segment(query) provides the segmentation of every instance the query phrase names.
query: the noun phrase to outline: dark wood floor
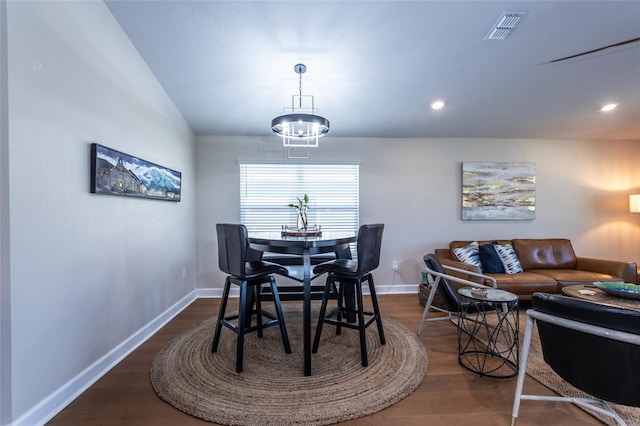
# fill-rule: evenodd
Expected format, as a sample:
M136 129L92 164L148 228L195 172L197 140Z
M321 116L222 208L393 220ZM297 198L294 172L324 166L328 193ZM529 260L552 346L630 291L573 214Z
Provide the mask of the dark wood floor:
M462 368L457 361L457 336L455 326L445 321L428 323L420 338L427 349L429 363L427 375L416 391L395 405L370 416L343 423L350 426L361 425L482 425L510 425L515 383L515 379L498 379L482 378ZM172 337L216 314L219 304L219 299L198 299L138 349L120 363L48 423L50 425L134 425L138 426L149 425L213 425L176 410L158 398L150 385L149 370L153 358ZM570 403L523 401L517 425L597 425L601 423ZM412 330L417 330L422 312L417 295L385 295L379 297L383 315L396 319ZM528 376L525 385L525 393L554 394ZM300 302L284 302L288 304L300 304Z

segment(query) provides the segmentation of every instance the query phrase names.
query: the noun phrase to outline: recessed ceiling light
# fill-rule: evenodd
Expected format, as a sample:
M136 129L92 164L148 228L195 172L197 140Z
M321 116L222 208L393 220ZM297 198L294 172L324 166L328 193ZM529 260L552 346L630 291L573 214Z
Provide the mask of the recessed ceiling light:
M441 109L445 106L445 102L442 100L435 100L437 101L433 101L430 105L432 109L437 110Z
M614 110L617 106L617 104L615 103L610 103L601 107L600 109L602 112L606 112Z

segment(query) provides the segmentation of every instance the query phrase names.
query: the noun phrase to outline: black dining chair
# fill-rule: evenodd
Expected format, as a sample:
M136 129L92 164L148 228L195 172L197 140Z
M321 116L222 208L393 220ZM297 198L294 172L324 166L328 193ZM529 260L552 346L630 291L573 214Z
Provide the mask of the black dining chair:
M376 321L380 342L383 346L386 342L372 273L378 266L379 262L384 224L372 224L370 225L362 225L359 229L357 243L357 259L341 258L317 265L313 270L314 274L328 273L323 294L319 316L312 350L313 354L317 352L324 323L336 325L336 334L340 334L342 327L359 330L362 367L368 367L368 361L365 332L367 327ZM362 285L365 281L368 283L373 311L365 310L363 303ZM337 296L337 306L327 313L327 303L332 292ZM355 294L355 300L350 302L344 298L351 289ZM348 320L355 313L355 323ZM348 291L347 286L352 286Z
M220 270L228 274L225 283L212 345L211 352L217 352L222 326L226 327L237 334L236 369L238 373L242 372L243 366L243 358L244 338L246 333L257 331L258 337L262 338L264 329L278 324L286 353L291 353L285 322L275 279L273 273L287 276L287 270L282 266L261 260L261 253L249 248L247 229L244 225L236 224L216 224L217 233L219 266ZM239 285L240 289L239 310L237 314L225 316L231 284ZM276 311L276 315L262 309L261 298L261 289L264 284L270 284L273 299ZM251 318L255 315L256 325L251 326ZM269 318L267 322L263 322L263 317Z

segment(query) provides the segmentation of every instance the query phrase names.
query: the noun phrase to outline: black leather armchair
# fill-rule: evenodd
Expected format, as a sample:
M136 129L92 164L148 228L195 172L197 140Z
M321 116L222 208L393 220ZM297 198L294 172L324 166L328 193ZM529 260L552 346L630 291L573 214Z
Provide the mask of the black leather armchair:
M532 309L527 310L527 321L512 414L512 426L517 419L521 400L567 401L611 417L620 425L626 424L609 403L614 403L636 407L640 406L640 382L634 374L640 362L640 311L616 307L568 297L535 292L532 297ZM592 396L592 398L583 398L556 396L526 395L522 393L532 335L536 322L545 362L561 377L576 388Z
M443 265L435 254L426 254L423 258L430 283L430 293L424 308L422 317L417 334L420 335L426 323L427 322L454 319L458 318L463 312L461 301L454 284L461 286L481 288L487 288L487 286L460 277L462 276L473 277L492 283L492 287L496 289L496 283L495 278L473 272ZM437 291L441 291L446 306L440 307L433 306L433 300ZM446 316L440 316L428 318L428 313L433 310L448 314Z

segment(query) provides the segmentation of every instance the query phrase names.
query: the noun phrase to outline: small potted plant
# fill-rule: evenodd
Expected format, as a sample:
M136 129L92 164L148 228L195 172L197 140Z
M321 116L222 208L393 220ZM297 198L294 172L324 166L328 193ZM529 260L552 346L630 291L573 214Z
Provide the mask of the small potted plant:
M297 226L298 230L307 230L308 226L307 213L309 198L306 192L302 198L296 197L299 203L295 204L291 203L287 207L298 209L297 222Z

